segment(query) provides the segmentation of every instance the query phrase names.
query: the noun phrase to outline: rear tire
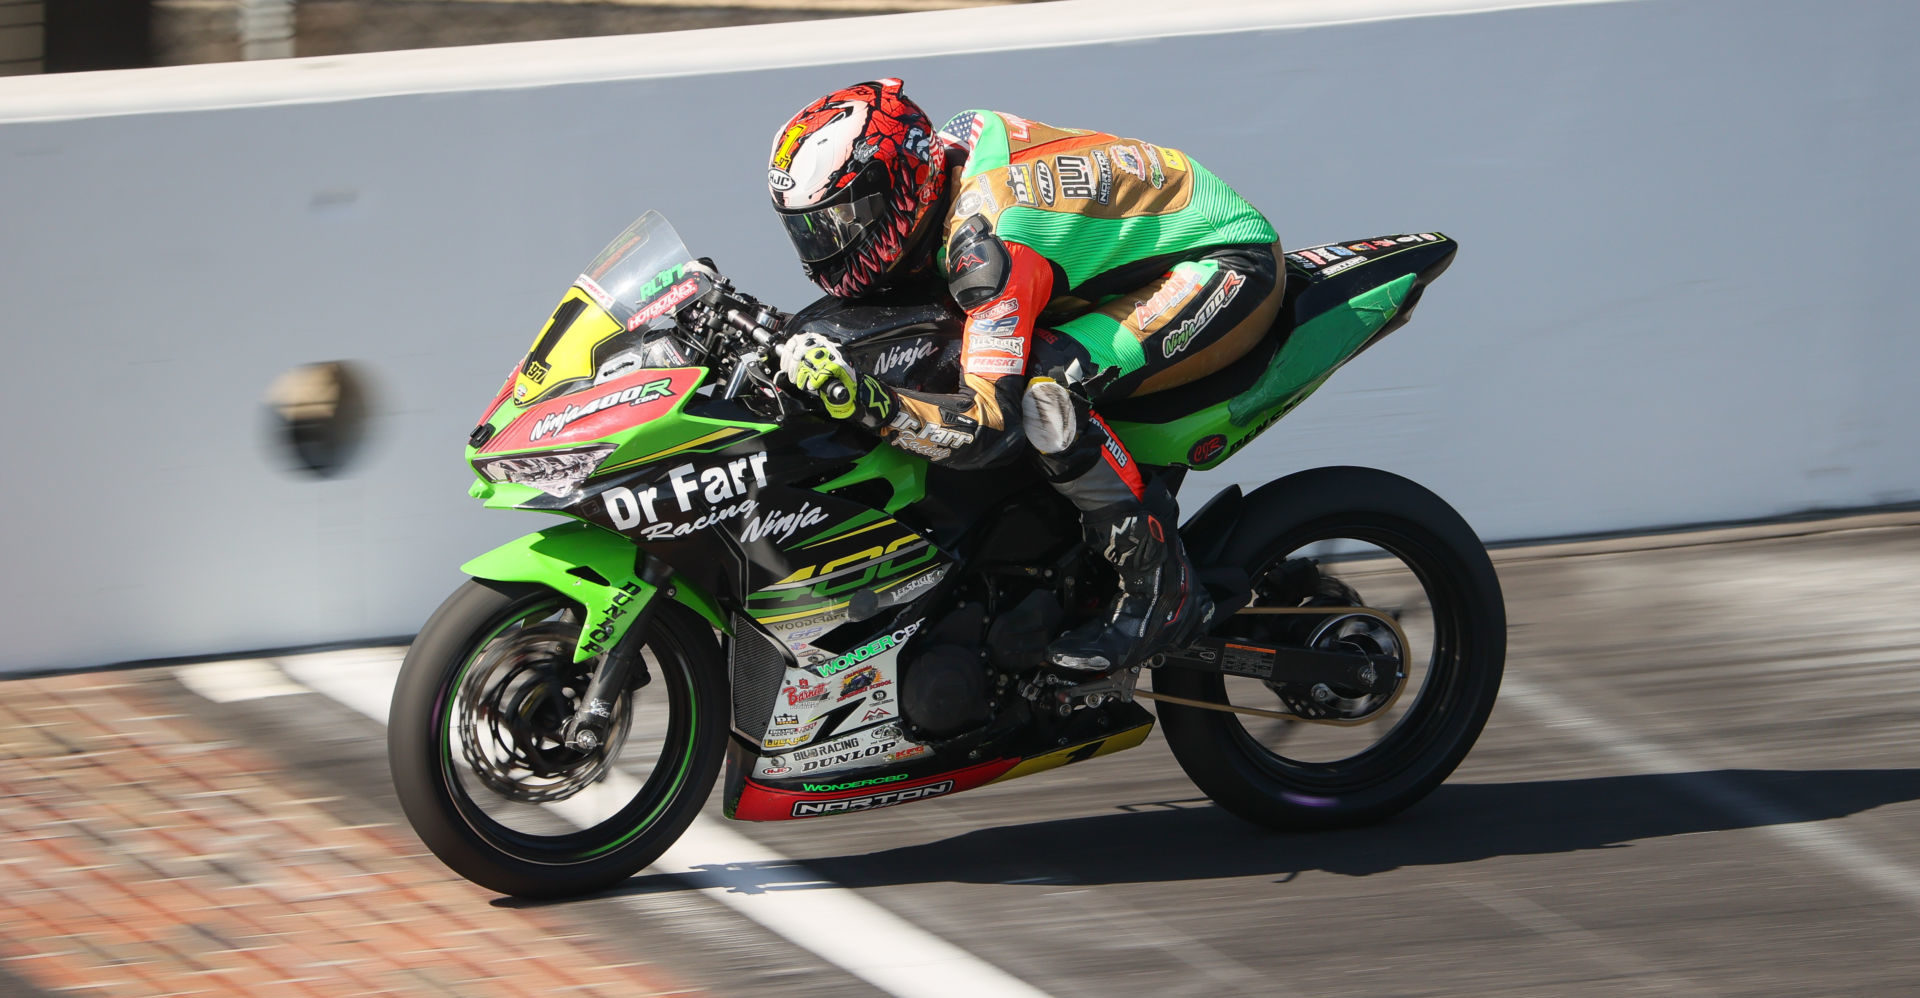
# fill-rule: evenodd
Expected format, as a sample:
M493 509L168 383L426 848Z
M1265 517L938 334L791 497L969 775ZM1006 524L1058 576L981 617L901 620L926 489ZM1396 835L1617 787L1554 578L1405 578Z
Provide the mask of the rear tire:
M683 833L705 803L720 768L727 740L728 708L720 654L709 628L696 616L662 595L644 634L633 632L622 640L643 643L652 667L651 684L628 697L630 713L641 694L663 701L670 717L654 769L645 775L607 771L578 792L620 785L635 787L634 797L583 829L545 814L567 815L566 807L512 802L475 781L473 759L463 756L463 725L497 723L498 709L477 722L463 710L462 681L478 683L487 647L512 633L559 632L559 637L542 637L563 655L572 649L563 625L534 623L572 605L542 585L471 580L451 595L431 617L408 652L392 699L389 727L389 758L396 792L412 827L434 854L461 876L491 890L527 898L571 897L613 887L653 861ZM537 814L549 827L518 828L506 817Z
M1247 496L1234 533L1223 548L1256 583L1292 552L1317 539L1353 537L1392 553L1418 577L1433 608L1436 636L1428 669L1431 677L1404 717L1366 750L1334 762L1303 762L1285 758L1249 736L1236 714L1164 703L1156 707L1173 754L1199 789L1227 810L1256 823L1287 830L1331 829L1381 821L1423 799L1459 765L1478 737L1495 703L1504 664L1506 632L1504 605L1497 577L1481 542L1460 515L1434 493L1404 478L1370 468L1332 467L1302 472L1269 484ZM1214 703L1228 702L1225 676L1168 666L1153 672L1154 691ZM1214 620L1214 633L1233 634L1233 618Z

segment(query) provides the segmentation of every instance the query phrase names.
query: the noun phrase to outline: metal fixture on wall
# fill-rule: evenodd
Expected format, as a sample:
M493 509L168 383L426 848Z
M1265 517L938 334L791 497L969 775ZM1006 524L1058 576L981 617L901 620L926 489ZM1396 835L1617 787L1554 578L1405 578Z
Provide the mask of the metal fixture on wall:
M273 437L292 456L294 467L322 478L337 476L354 456L365 437L368 412L367 380L357 366L343 360L303 365L280 375L269 388L267 399L273 419Z
M240 0L238 14L242 58L249 60L293 57L295 29L294 0Z

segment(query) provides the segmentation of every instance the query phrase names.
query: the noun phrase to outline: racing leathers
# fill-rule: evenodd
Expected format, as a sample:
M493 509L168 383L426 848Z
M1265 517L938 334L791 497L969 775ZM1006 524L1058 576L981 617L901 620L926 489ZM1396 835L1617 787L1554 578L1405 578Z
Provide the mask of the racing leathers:
M1098 403L1178 386L1218 370L1247 353L1269 329L1280 307L1284 276L1276 234L1266 219L1220 179L1178 150L1099 132L1056 127L981 109L955 115L940 131L950 172L947 217L935 261L966 320L958 391L936 394L883 385L871 377L850 379L836 415L860 417L896 446L958 470L993 466L1016 454L1023 439L1034 445L1049 481L1081 510L1088 544L1115 566L1122 588L1099 619L1061 637L1048 649L1051 662L1067 668L1099 670L1136 665L1161 648L1189 637L1211 612L1167 512L1148 509L1144 481L1131 455L1096 413Z

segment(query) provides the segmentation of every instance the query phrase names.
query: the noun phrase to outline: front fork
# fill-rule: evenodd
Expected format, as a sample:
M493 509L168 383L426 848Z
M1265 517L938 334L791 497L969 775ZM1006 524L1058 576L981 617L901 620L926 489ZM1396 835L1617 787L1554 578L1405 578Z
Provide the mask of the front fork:
M640 653L642 639L626 640L628 636L643 635L662 598L673 599L677 594L671 583L673 572L667 564L650 554L642 554L638 579L640 592L622 636L611 643L602 654L575 711L562 728L562 739L569 748L583 753L593 751L601 745L613 720L614 701L627 690L637 667L641 680L634 688L645 686L650 680Z
M666 563L634 545L632 539L585 521L569 521L520 537L467 562L461 568L477 579L540 584L579 604L584 614L572 660L576 665L600 657L576 709L562 726L562 740L570 747L584 752L602 745L613 719L613 705L639 669L640 686L648 680L640 654L641 640L624 640L639 627L642 635L661 598L675 600L695 612L724 634L729 631L723 614L713 599L685 580L675 576Z

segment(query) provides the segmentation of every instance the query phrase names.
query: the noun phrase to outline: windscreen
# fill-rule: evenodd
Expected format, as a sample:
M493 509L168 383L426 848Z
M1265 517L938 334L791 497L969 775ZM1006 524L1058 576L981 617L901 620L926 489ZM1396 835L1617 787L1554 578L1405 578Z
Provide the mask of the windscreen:
M656 211L647 211L598 254L575 283L627 329L635 329L650 319L669 314L680 304L697 294L694 274L688 271L694 260L669 222Z
M522 363L513 394L516 403L527 404L586 388L613 372L654 365L646 362L649 329L660 339L659 328L669 326L675 313L713 286L707 269L696 263L669 222L657 212L649 211L626 229L594 258L556 309Z

